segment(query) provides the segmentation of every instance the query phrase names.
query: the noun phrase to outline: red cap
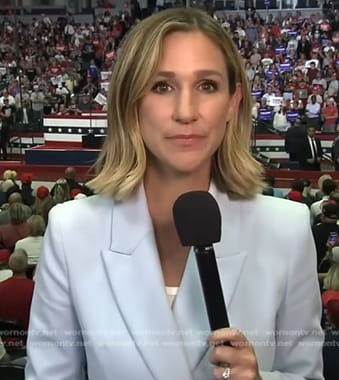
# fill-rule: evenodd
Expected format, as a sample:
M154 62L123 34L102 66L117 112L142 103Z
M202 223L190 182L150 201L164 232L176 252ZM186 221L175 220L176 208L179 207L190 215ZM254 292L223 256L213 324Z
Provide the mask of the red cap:
M40 186L39 188L38 186L37 193L37 197L40 199L45 199L49 194L49 189L45 186Z
M22 185L23 184L31 184L32 182L32 173L22 173L21 178Z

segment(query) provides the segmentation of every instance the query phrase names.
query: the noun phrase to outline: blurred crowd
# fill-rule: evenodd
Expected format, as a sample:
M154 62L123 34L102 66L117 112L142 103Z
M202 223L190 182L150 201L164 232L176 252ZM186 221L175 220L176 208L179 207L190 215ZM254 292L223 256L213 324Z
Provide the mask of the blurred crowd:
M119 45L125 34L145 14L134 5L132 16L126 11L114 16L108 8L91 23L76 23L70 14L53 22L45 15L33 19L31 24L23 24L20 20L16 24L5 18L0 28L0 110L3 123L23 130L39 128L43 114L70 115L79 115L84 112L106 110L107 81ZM244 11L235 14L215 12L214 16L228 31L243 57L253 97L253 121L259 130L284 132L299 118L319 129L326 131L335 131L338 117L337 107L339 83L338 79L339 57L338 47L339 39L339 15L335 12L327 19L319 8L319 13L305 18L300 11L293 11L280 18L269 12L259 14L253 6Z
M105 110L107 87L102 80L102 73L110 70L117 48L124 35L131 25L131 20L127 13L122 13L118 16L113 16L107 11L93 23L76 24L71 16L61 17L53 23L48 16L34 18L32 24L24 24L19 21L15 24L7 19L0 25L0 90L2 94L0 101L2 121L13 126L25 129L37 127L44 114L75 115L85 112Z
M338 14L334 14L331 20L324 18L323 14L313 14L306 18L298 10L294 15L289 14L282 18L275 17L268 12L265 22L253 12L245 19L235 19L231 17L226 17L220 21L232 34L233 40L243 57L247 75L250 83L253 102L252 114L253 122L259 132L285 132L298 120L325 132L333 132L337 131L338 113L337 107L339 83L338 79L339 59L338 45L339 41L338 28Z

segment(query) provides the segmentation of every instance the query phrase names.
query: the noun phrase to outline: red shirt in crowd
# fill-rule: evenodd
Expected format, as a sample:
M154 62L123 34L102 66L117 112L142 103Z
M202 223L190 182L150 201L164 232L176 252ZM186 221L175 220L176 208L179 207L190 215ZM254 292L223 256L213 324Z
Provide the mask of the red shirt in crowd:
M0 283L0 317L1 319L17 321L23 329L28 329L30 310L34 286L34 281L30 279L12 277Z
M50 65L48 69L48 73L53 76L56 76L61 74L62 73L62 69L60 65L54 63Z

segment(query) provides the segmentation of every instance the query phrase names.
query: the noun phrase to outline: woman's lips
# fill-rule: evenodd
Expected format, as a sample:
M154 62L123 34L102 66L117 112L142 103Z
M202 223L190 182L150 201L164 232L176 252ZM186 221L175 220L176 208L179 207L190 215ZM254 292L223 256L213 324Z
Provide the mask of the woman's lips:
M181 134L177 134L179 135L170 136L168 139L175 145L179 147L193 147L201 144L205 138L204 136L195 134L187 134L189 135Z

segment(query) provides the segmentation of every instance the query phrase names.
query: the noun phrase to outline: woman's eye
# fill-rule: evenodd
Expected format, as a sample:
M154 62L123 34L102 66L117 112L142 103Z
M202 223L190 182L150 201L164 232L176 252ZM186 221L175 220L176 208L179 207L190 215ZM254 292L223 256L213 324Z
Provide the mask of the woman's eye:
M202 91L209 92L213 92L217 90L217 84L213 82L204 82L200 84L199 87Z
M158 82L152 87L152 91L159 94L163 94L172 90L171 86L168 83L164 82Z

